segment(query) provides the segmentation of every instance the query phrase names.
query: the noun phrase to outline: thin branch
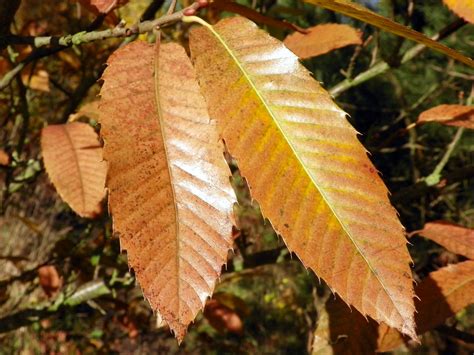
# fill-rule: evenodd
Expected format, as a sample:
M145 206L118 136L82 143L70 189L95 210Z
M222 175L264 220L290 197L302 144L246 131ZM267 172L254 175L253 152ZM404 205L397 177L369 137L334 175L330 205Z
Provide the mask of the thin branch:
M168 15L170 15L175 12L176 7L177 3L177 0L171 0L171 3L168 9L167 14Z
M335 97L339 96L342 93L353 87L357 86L387 71L391 68L390 65L385 62L380 62L356 76L354 79L346 79L341 82L329 90L330 94ZM459 19L447 26L434 36L430 38L437 41L448 36L464 26L467 22L462 19ZM422 44L418 44L405 53L401 60L401 65L411 60L420 54L420 53L428 47Z
M440 161L436 166L432 173L428 176L424 178L424 180L428 186L432 186L436 185L440 182L441 178L441 173L444 168L448 162L454 149L461 138L464 131L463 127L458 128L454 137L450 144L449 144L445 153Z
M158 27L162 27L179 21L185 13L194 12L204 6L204 2L200 1L195 3L184 9L170 15L166 15L153 21L147 21L141 22L129 28L117 26L113 29L109 29L100 31L83 31L75 34L58 37L53 36L37 37L29 37L7 36L8 43L13 44L24 43L32 44L36 47L43 47L53 45L53 48L49 48L44 52L40 52L34 53L28 57L9 72L0 80L0 90L4 89L23 68L32 61L58 52L73 45L78 45L111 38L120 38L133 36L139 34L146 33Z

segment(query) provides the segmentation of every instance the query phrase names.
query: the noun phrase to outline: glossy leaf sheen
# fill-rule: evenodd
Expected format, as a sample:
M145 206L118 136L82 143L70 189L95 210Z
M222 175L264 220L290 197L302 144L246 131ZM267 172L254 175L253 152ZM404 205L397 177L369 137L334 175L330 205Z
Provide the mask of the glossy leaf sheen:
M221 21L212 28L199 28L190 33L191 51L200 82L208 102L211 116L217 118L221 133L230 152L237 160L243 176L247 179L252 195L260 204L264 214L283 237L289 249L295 252L305 265L311 268L321 277L347 302L362 312L414 336L412 285L408 254L403 229L387 197L387 190L357 138L355 129L347 122L345 113L333 103L329 95L299 62L297 57L279 41L273 38L246 19L238 17Z
M340 48L350 45L362 45L361 32L348 25L340 24L334 24L330 23L326 24L318 25L308 29L309 34L294 33L286 37L284 41L285 46L302 59L310 58L324 54L334 50Z
M451 126L466 127L464 128L474 129L474 106L454 105L439 105L421 113L418 119L418 123L422 123L435 122Z
M77 122L63 125L51 125L43 129L41 135L41 144L44 163L47 172L59 195L76 213L83 217L94 217L102 211L101 202L105 196L106 165L102 157L102 150L97 135L92 127L84 123Z
M432 240L454 253L462 255L474 260L474 229L466 228L458 225L443 221L437 221L431 222L425 224L424 228L416 233L422 236Z
M370 10L361 5L348 0L303 0L306 2L323 7L330 10L338 12L342 14L370 24L384 30L425 45L428 47L438 51L472 67L474 67L474 61L458 52L446 46L427 37L421 33L404 26Z
M130 266L135 270L137 279L153 309L158 311L174 332L178 340L182 340L189 324L203 307L207 297L211 295L217 278L232 246L232 209L236 198L229 181L230 171L224 159L215 124L209 118L204 99L200 93L191 63L183 48L175 44L162 45L157 56L152 45L138 41L119 49L109 58L101 94L100 112L101 134L105 141L105 159L109 162L108 186L110 190L109 207L113 216L114 230L120 237L121 247L127 251Z

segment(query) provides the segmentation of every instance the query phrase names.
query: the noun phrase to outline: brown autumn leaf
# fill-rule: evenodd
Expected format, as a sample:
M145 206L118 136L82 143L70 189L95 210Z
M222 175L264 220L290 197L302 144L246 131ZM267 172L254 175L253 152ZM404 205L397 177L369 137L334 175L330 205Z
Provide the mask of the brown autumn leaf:
M76 122L71 124L51 125L43 129L41 135L41 144L44 163L47 172L61 198L80 216L93 218L102 212L101 202L105 196L105 189L106 165L102 158L102 149L97 135L92 127L84 123Z
M455 13L469 22L474 23L474 1L472 0L443 0L444 3Z
M62 279L59 274L55 266L51 265L46 265L38 268L39 283L48 297L54 296L62 286Z
M297 57L281 43L244 18L235 17L211 26L194 17L208 28L193 29L190 34L190 46L197 73L212 116L216 119L229 151L237 160L243 176L247 179L252 195L260 204L262 211L293 252L347 302L362 312L415 337L413 314L413 288L409 264L411 260L407 250L404 232L394 209L388 201L387 190L357 138L357 132L347 121L345 112L335 105L330 96L299 62Z
M284 43L288 48L300 58L304 59L318 56L349 45L362 45L362 33L358 30L348 25L343 24L327 23L309 28L309 33L306 34L296 33L291 34L285 38Z
M237 312L215 299L210 299L206 304L204 311L204 316L208 321L213 328L222 333L227 332L236 334L240 335L243 334L243 323L240 317Z
M90 11L96 14L103 13L101 14L106 14L117 8L126 4L130 0L78 0L78 2Z
M431 122L435 122L451 126L466 127L464 128L474 129L474 106L454 105L439 105L421 113L419 117L417 123L421 124Z
M429 274L416 288L416 293L419 298L415 300L416 310L415 319L417 326L417 333L420 335L442 324L448 319L469 305L474 303L474 261L470 260L456 264L449 265ZM396 348L403 343L404 339L400 333L394 329L382 324L379 328L378 349L379 352L386 352Z
M73 122L77 121L82 117L86 117L93 120L98 121L99 119L99 100L97 100L85 104L75 113L70 115L68 120L69 122Z
M367 23L386 31L411 40L417 42L448 56L471 67L474 67L474 60L464 55L457 51L450 48L439 42L434 41L423 34L400 24L386 17L382 16L355 2L348 0L303 0L306 2L331 10Z
M470 259L474 260L474 229L467 228L445 221L434 221L425 224L424 228L422 230L413 232L412 234L418 234L433 241L454 253L462 255Z
M8 153L5 150L1 149L0 150L0 166L5 166L9 165L10 161L10 157Z
M349 309L339 298L331 297L327 302L325 308L319 318L317 327L314 335L313 350L312 354L346 354L363 355L378 352L385 352L393 350L408 340L401 335L398 331L383 324L377 325L373 320L364 318L358 311ZM446 319L452 316L470 304L474 302L474 261L468 261L457 264L450 265L432 273L415 288L416 293L419 298L415 300L416 310L415 319L417 326L417 334L422 334L444 323Z
M230 171L223 157L223 148L218 136L215 122L209 119L205 102L200 92L192 65L183 48L176 44L162 45L158 54L151 45L138 41L121 48L109 58L101 94L100 110L101 134L105 141L105 159L109 162L108 187L110 191L109 206L113 219L115 232L120 236L121 246L128 254L129 264L135 271L138 281L153 309L158 311L181 342L187 328L212 292L232 244L232 209L236 198L229 181Z
M49 79L49 75L47 71L43 70L39 70L31 76L29 73L22 74L22 82L31 89L40 91L45 92L50 92Z

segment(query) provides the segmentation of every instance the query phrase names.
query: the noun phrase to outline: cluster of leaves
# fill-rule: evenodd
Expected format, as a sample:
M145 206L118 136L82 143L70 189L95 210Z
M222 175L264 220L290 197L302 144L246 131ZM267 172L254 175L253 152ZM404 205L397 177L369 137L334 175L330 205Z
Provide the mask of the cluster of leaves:
M280 42L242 16L224 19L213 26L195 16L183 16L183 22L201 24L189 31L190 58L182 46L176 43L163 44L158 31L154 45L139 40L119 48L108 58L99 100L86 106L67 123L43 128L41 134L41 150L46 170L60 196L80 217L97 218L103 213L102 202L108 189L108 205L116 234L147 300L158 315L182 342L188 327L206 303L235 243L234 214L237 198L229 180L231 172L223 157L225 152L231 166L237 166L250 189L250 194L290 251L327 284L337 297L330 297L320 313L312 351L363 353L390 350L440 324L473 301L474 261L465 261L432 272L413 290L409 255L403 228L388 198L388 191L344 113L297 58L311 58L348 45L364 46L360 32L346 25L326 24L303 30L297 26L289 26L298 31ZM434 48L468 65L472 65L471 59L358 5L339 1L308 1L343 13ZM456 254L472 258L473 230L440 222L426 224L420 234L437 242ZM241 317L247 311L238 301L218 296L207 302L204 315L214 327L239 335L243 332ZM473 128L473 109L466 105L443 105L423 112L409 130L430 121L460 127L453 148L465 128ZM51 297L63 284L52 268L40 271L40 284ZM120 3L88 2L92 12L107 14ZM104 148L93 128L88 123L74 122L82 115L97 119ZM425 180L428 186L440 184L443 162ZM288 28L288 23L257 16L263 23ZM452 9L466 14L459 1ZM245 16L250 10L237 7L237 12ZM351 313L345 302L357 309ZM225 3L219 9L230 9Z

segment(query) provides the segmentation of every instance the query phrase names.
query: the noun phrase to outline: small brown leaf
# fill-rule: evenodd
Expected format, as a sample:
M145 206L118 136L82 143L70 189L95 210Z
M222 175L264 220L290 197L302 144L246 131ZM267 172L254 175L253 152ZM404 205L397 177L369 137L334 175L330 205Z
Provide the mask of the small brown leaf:
M70 115L68 120L69 122L73 122L77 121L82 117L86 117L93 120L98 121L99 119L99 101L97 100L88 103L84 105L75 113Z
M105 196L105 189L106 165L102 158L102 149L97 135L92 127L84 123L77 122L63 125L50 125L42 130L41 139L42 154L46 170L51 180L62 199L80 216L92 218L101 213L101 202Z
M10 157L7 152L3 151L5 150L0 149L0 166L5 166L9 165L10 161Z
M80 3L90 11L97 14L99 13L106 14L119 7L124 5L129 1L127 0L78 0Z
M43 70L38 70L38 72L37 72L31 76L27 73L26 72L23 76L22 74L22 79L23 83L29 87L31 89L40 91L45 92L50 92L49 81L49 76L47 71Z
M466 127L464 128L474 129L474 106L452 105L440 105L435 107L421 113L418 119L418 123L436 122L451 126Z
M444 221L434 221L426 224L422 230L414 232L413 234L418 234L426 238L430 239L454 253L459 254L474 260L474 230Z
M232 333L241 335L243 332L243 325L242 321L237 313L233 310L225 305L214 299L212 299L207 302L204 312L205 317L214 328L218 331L222 333L226 331Z
M362 33L358 30L350 26L342 24L336 24L330 23L316 26L309 28L309 33L305 34L298 33L294 33L286 37L284 44L301 59L309 58L321 55L340 48L350 45L362 45Z
M38 270L39 283L48 297L52 297L62 286L62 279L59 274L55 266L51 265L41 266Z
M446 5L455 13L469 22L474 23L474 1L472 0L443 0Z

